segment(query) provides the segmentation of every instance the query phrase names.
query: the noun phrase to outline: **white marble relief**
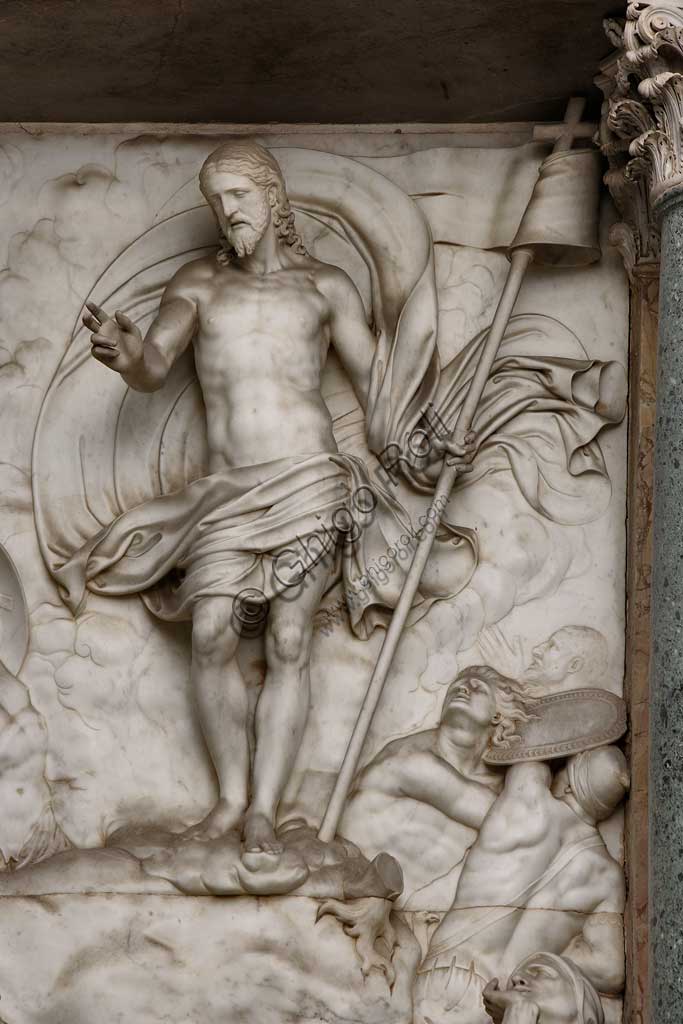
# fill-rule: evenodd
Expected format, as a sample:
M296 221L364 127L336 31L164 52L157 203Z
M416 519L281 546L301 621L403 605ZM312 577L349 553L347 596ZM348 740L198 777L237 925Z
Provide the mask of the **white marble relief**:
M545 150L537 145L498 151L375 145L302 139L223 147L204 137L4 139L3 323L1 388L4 574L0 578L3 656L2 786L13 809L1 831L3 932L15 938L0 974L2 1002L21 1021L88 1019L102 991L133 1019L241 1020L256 1005L261 1020L585 1022L617 1021L623 977L623 891L618 810L629 784L621 751L624 559L626 295L617 260L608 251L592 266L559 267L559 250L598 253L588 227L574 239L562 233L573 195L586 208L591 156L560 155L545 166L534 202L560 204L552 253L526 208ZM316 836L413 553L426 533L436 538L332 841ZM468 437L446 441L461 408L507 274L505 252L525 214L521 241L534 255ZM18 917L25 895L49 898L69 949L43 956L46 923L37 909ZM450 499L429 508L444 455L456 461L459 477ZM135 971L156 970L160 988L142 995ZM43 958L29 998L25 960ZM85 899L102 901L98 920L84 917ZM568 169L569 197L552 193ZM179 930L195 935L191 956Z
M508 985L501 989L495 980L488 984L484 994L485 1005L493 1021L508 1024L531 1022L542 1024L598 1024L604 1019L599 994L572 961L566 958L547 953L536 953L526 958L514 969Z

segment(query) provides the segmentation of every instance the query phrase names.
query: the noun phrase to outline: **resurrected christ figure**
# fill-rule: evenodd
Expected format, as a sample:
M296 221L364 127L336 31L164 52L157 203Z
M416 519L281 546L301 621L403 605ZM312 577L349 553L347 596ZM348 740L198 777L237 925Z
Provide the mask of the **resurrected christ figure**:
M177 547L175 564L186 571L181 590L192 617L192 676L202 730L218 778L219 798L209 815L189 832L214 839L241 824L245 851L278 854L283 849L274 832L278 804L302 738L309 702L309 663L314 615L329 582L335 559L320 556L306 564L306 587L288 585L301 583L301 563L291 546L295 539L333 534L350 491L349 472L335 441L331 417L321 393L321 374L330 345L335 349L362 407L366 408L371 365L376 345L357 289L343 270L310 257L297 233L279 165L267 150L252 141L229 141L213 152L200 170L200 189L216 217L221 239L221 251L183 265L165 289L157 316L145 337L123 312L110 315L91 301L83 321L91 333L92 355L137 391L152 392L163 386L173 365L191 343L205 407L210 476L188 487L189 499L166 496L179 505L177 518L188 527ZM255 714L255 750L250 774L247 691L236 657L241 629L234 613L234 599L251 586L269 600L265 640L266 676ZM472 457L472 442L460 445L437 441L435 450L466 461ZM135 555L135 509L125 535L129 554Z
M132 319L89 302L85 317L93 357L139 392L162 390L173 366L190 344L205 408L209 460L204 474L176 490L161 494L155 481L148 499L123 510L94 534L89 512L63 541L53 539L43 550L64 600L77 615L89 592L111 596L140 594L154 614L169 621L192 619L192 674L200 722L218 780L218 801L206 817L189 834L212 839L240 827L245 851L277 856L282 848L275 831L277 808L302 738L309 706L309 663L314 616L322 596L341 573L352 631L365 640L396 604L407 567L390 558L397 545L413 547L430 522L416 529L407 511L409 491L430 494L444 456L466 469L474 456L474 437L448 441L487 335L473 337L447 366L441 367L437 348L438 306L431 234L418 207L384 177L353 161L310 152L311 173L303 177L303 199L344 225L371 269L373 331L356 287L343 270L310 257L297 230L279 165L268 151L250 140L226 142L208 157L200 172L200 188L218 223L220 250L182 266L165 289L157 316L144 339ZM457 487L507 469L536 514L565 523L590 521L610 502L610 483L596 436L624 416L625 378L620 366L589 359L572 333L552 318L529 314L512 319L475 417L477 457L472 474L460 478ZM479 562L476 531L450 523L446 509L407 625L467 586ZM366 446L380 458L384 471L371 474L362 459L338 448L320 381L330 346L334 347L365 415ZM258 593L267 618L264 639L267 671L255 714L255 750L250 750L249 704L236 656L243 629L242 596ZM51 517L50 474L35 495L43 520ZM139 289L132 274L119 299L139 309ZM391 575L372 571L384 562L394 566ZM74 551L73 534L88 540ZM360 584L367 601L353 601ZM171 378L167 395L176 402Z

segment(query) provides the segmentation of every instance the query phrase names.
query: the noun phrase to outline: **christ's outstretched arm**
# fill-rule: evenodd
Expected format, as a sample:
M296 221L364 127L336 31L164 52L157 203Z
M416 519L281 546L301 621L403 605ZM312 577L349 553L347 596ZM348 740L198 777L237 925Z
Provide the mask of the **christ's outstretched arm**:
M171 368L190 342L195 332L197 320L197 307L192 294L191 282L193 274L191 264L180 269L169 283L163 294L158 314L144 339L139 329L123 312L116 311L113 318L93 302L86 303L89 312L83 316L83 322L91 331L92 356L120 374L128 386L138 391L151 392L162 387Z

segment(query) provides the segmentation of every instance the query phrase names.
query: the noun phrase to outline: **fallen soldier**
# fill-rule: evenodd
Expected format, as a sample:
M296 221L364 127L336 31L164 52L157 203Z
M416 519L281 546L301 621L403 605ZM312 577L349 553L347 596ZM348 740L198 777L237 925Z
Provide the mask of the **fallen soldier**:
M621 867L610 855L596 824L610 816L627 792L628 778L624 756L618 748L609 746L575 755L554 778L547 763L527 762L509 767L503 790L485 820L464 864L454 904L435 932L420 972L440 972L450 1000L458 988L482 992L487 979L512 973L516 964L539 948L570 958L603 994L619 994L624 982L622 923L624 883Z
M497 978L489 983L484 991L484 1001L486 1009L495 1024L604 1024L604 1015L598 994L583 973L567 958L541 952L533 954L515 968L506 988L500 989Z

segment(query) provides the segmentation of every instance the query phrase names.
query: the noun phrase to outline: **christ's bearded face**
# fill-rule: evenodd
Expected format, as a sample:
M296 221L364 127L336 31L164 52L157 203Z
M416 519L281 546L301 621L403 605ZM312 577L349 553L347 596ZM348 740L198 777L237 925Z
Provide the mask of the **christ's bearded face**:
M264 235L271 221L271 206L266 190L244 175L234 174L219 167L212 167L207 169L206 177L203 186L203 192L214 213L220 229L228 244L239 258L253 254L258 243Z

